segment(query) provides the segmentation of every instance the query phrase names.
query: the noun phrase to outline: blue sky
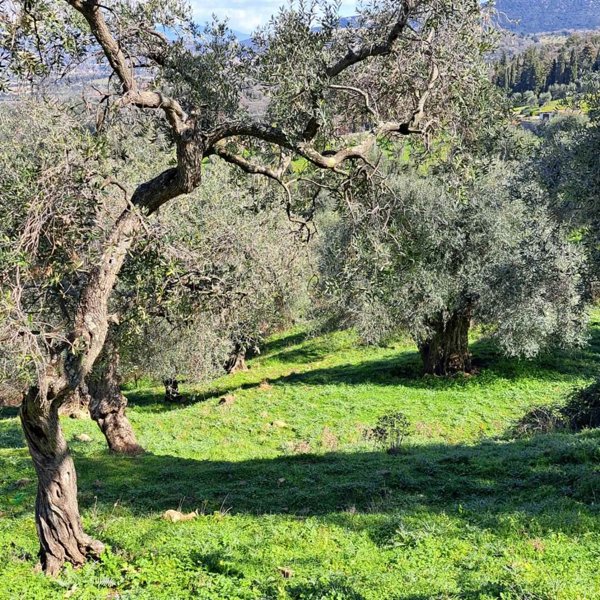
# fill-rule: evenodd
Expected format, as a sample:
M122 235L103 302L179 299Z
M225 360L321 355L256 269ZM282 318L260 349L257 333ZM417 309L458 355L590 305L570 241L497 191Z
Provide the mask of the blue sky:
M190 0L195 17L197 22L202 23L208 21L213 13L222 18L228 17L231 28L238 31L250 33L257 26L265 23L271 15L277 11L278 7L285 3L285 0L222 0L218 2L203 0ZM352 16L356 4L355 0L342 0L341 16Z

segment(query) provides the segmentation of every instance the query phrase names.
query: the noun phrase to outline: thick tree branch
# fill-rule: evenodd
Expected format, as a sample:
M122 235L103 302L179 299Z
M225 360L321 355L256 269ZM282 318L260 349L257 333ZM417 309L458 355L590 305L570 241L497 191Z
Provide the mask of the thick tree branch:
M324 155L316 150L304 141L299 142L292 140L282 129L260 122L240 121L221 125L208 134L207 146L212 149L216 147L220 141L233 137L250 137L285 148L306 159L319 168L330 169L338 168L345 161L351 159L365 159L364 153L372 143L370 139L356 146L350 146L332 154Z
M119 79L123 89L122 103L134 105L141 108L162 109L167 119L175 132L182 133L187 116L177 101L160 93L139 89L135 80L133 66L128 61L119 44L112 34L105 19L100 6L96 0L65 0L86 19L92 33L98 42L112 69Z
M378 44L367 44L357 49L349 48L347 53L339 60L326 68L325 73L330 78L334 78L350 67L371 57L382 56L389 54L392 50L395 42L397 41L407 25L410 17L417 3L415 0L401 0L397 18L387 35L384 41Z

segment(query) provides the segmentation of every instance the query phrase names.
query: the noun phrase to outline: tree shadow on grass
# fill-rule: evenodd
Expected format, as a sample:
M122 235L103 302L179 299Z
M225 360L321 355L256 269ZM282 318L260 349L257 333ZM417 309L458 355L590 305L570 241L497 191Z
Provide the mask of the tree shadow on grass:
M486 385L493 384L494 380L515 382L519 380L565 382L597 377L600 373L600 331L595 331L592 344L586 349L548 353L529 360L504 357L492 341L486 340L476 341L471 347L477 374L466 376L442 377L423 375L420 357L416 351L405 351L389 357L296 372L269 379L269 384L282 386L299 385L319 386L326 385L359 385L400 386L418 389L438 390L479 388L484 381ZM206 390L195 394L183 393L182 402L175 404L165 404L160 393L153 390L145 390L127 393L131 406L143 407L146 412L158 412L174 410L200 402L209 401L240 390L259 388L263 378L259 376L252 380L242 382L225 378Z
M128 400L128 406L139 408L148 413L156 413L167 412L183 408L227 395L233 391L244 389L251 389L259 386L263 378L260 378L260 380L240 383L237 385L233 384L230 379L225 379L206 390L188 392L182 386L180 389L181 399L176 402L169 403L164 401L164 392L160 391L156 388L152 388L133 390L126 390L124 393Z
M18 422L14 420L9 420L7 418L4 420L0 420L0 449L5 448L21 448L25 446L25 439L20 426Z
M365 384L402 386L423 389L441 389L479 387L484 377L486 384L492 383L494 379L514 381L521 379L544 381L566 381L583 378L592 378L598 376L600 364L600 331L595 330L590 345L584 349L569 351L557 351L540 355L533 360L505 357L492 341L482 339L472 344L471 349L477 373L469 376L440 377L423 375L420 357L416 351L405 351L395 356L352 364L343 364L332 367L318 368L299 373L295 373L270 380L270 384L289 385L299 384L310 385Z
M288 345L277 351L273 351L270 341L267 345L261 357L271 360L273 359L282 364L288 364L303 365L322 360L344 349L355 347L357 341L348 335L349 331L341 331L328 336L321 336L310 338L306 335L300 338L294 336L290 338L285 338L291 340L293 344Z
M84 512L96 514L95 520L103 521L109 515L153 516L168 509L222 511L235 515L279 515L300 520L310 517L352 533L367 536L379 548L392 548L400 542L410 550L411 534L417 543L423 534L444 537L447 526L453 528L448 535L458 535L456 531L479 531L502 537L520 536L534 538L560 532L573 539L588 532L600 533L600 476L598 468L600 431L589 431L578 434L558 434L511 441L485 440L473 445L434 444L407 446L401 454L392 456L375 451L294 455L239 461L206 461L151 454L134 457L120 457L106 453L91 455L86 447L73 449L78 474L80 504ZM340 597L360 599L360 593L347 581L324 580L290 583L290 597L322 597L339 591ZM22 488L16 486L23 469L3 472L0 495L19 496L20 508L10 516L33 512L35 481ZM209 571L236 576L224 568L219 555L202 552L192 558ZM497 596L510 589L491 584L478 590L464 590L463 598L478 598L480 593ZM103 539L118 547L120 543L103 533Z
M324 581L318 581L298 583L294 583L287 587L286 591L290 598L295 599L307 599L327 598L349 600L365 600L365 596L358 592L344 579L340 577L331 577Z
M380 452L307 454L241 461L205 461L149 454L134 458L111 456L76 456L82 504L89 507L96 503L111 507L117 502L134 514L142 515L180 507L189 510L205 507L208 512L223 509L235 514L317 516L348 528L365 528L376 543L385 546L394 530L387 522L381 528L355 518L359 513L378 513L393 519L419 511L437 514L451 513L491 529L500 528L503 514L519 514L524 521L536 517L538 527L556 530L574 528L586 511L600 528L598 497L600 490L598 467L600 431L578 434L559 434L514 441L484 441L474 445L431 444L408 447L399 455L393 456Z
M0 421L13 419L18 416L19 412L19 406L0 406Z
M298 332L292 332L273 340L269 340L262 351L260 356L270 358L281 355L290 348L298 345L304 342L308 339L308 334L303 331Z

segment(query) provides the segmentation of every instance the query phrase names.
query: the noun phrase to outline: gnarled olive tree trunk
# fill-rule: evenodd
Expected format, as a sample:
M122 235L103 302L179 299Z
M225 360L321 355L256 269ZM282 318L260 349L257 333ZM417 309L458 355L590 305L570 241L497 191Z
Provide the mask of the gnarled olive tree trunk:
M79 566L89 556L94 556L103 550L103 545L83 532L78 506L76 473L59 421L59 410L70 394L78 390L91 370L104 345L109 325L108 301L134 235L141 223L139 215L127 208L116 222L105 244L105 249L82 292L73 321L73 327L68 336L70 347L51 357L45 370L41 368L37 383L31 387L25 395L20 414L21 422L38 477L38 486L36 504L36 524L40 542L40 559L43 569L54 575L66 561Z
M60 398L51 398L37 387L31 387L23 400L20 413L21 421L38 478L38 486L36 502L36 524L40 545L40 557L42 568L49 574L55 575L66 561L76 566L83 564L88 556L98 556L104 548L102 543L92 538L83 531L77 500L77 479L74 464L60 426L58 412L60 405Z
M246 364L246 348L245 348L238 344L234 348L224 366L225 370L228 374L232 374L241 371L249 370Z
M454 312L447 320L442 317L432 324L433 336L419 343L419 349L423 363L425 373L444 376L462 372L468 374L472 369L471 355L469 351L468 336L471 319L471 309L467 309Z
M125 413L127 401L120 388L120 379L118 371L120 358L116 344L109 334L102 353L93 370L86 380L89 397L89 409L91 417L98 425L105 436L109 449L116 453L134 455L142 453L143 449L138 443L133 429Z

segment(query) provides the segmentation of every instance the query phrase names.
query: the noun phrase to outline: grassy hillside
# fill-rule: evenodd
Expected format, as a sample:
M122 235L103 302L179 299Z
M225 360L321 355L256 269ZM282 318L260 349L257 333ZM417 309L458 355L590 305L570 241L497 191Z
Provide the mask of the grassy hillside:
M305 340L299 331L274 338L250 371L225 378L201 388L189 389L185 406L164 406L157 388L130 391L130 417L148 454L133 459L108 455L100 433L91 421L64 420L79 473L80 501L87 529L111 547L101 561L51 580L35 572L34 476L14 410L0 413L0 599L86 598L337 599L600 599L599 433L561 434L514 441L505 435L510 423L533 405L559 401L572 386L586 384L600 369L600 323L593 324L590 348L571 354L555 354L530 362L502 359L484 341L473 344L479 375L448 380L420 376L417 356L410 342L401 342L386 348L360 348L349 332ZM365 440L363 433L381 414L402 409L410 419L413 431L400 455L388 455ZM171 524L160 517L166 508L200 511L196 520ZM92 437L92 443L74 440L82 432Z

